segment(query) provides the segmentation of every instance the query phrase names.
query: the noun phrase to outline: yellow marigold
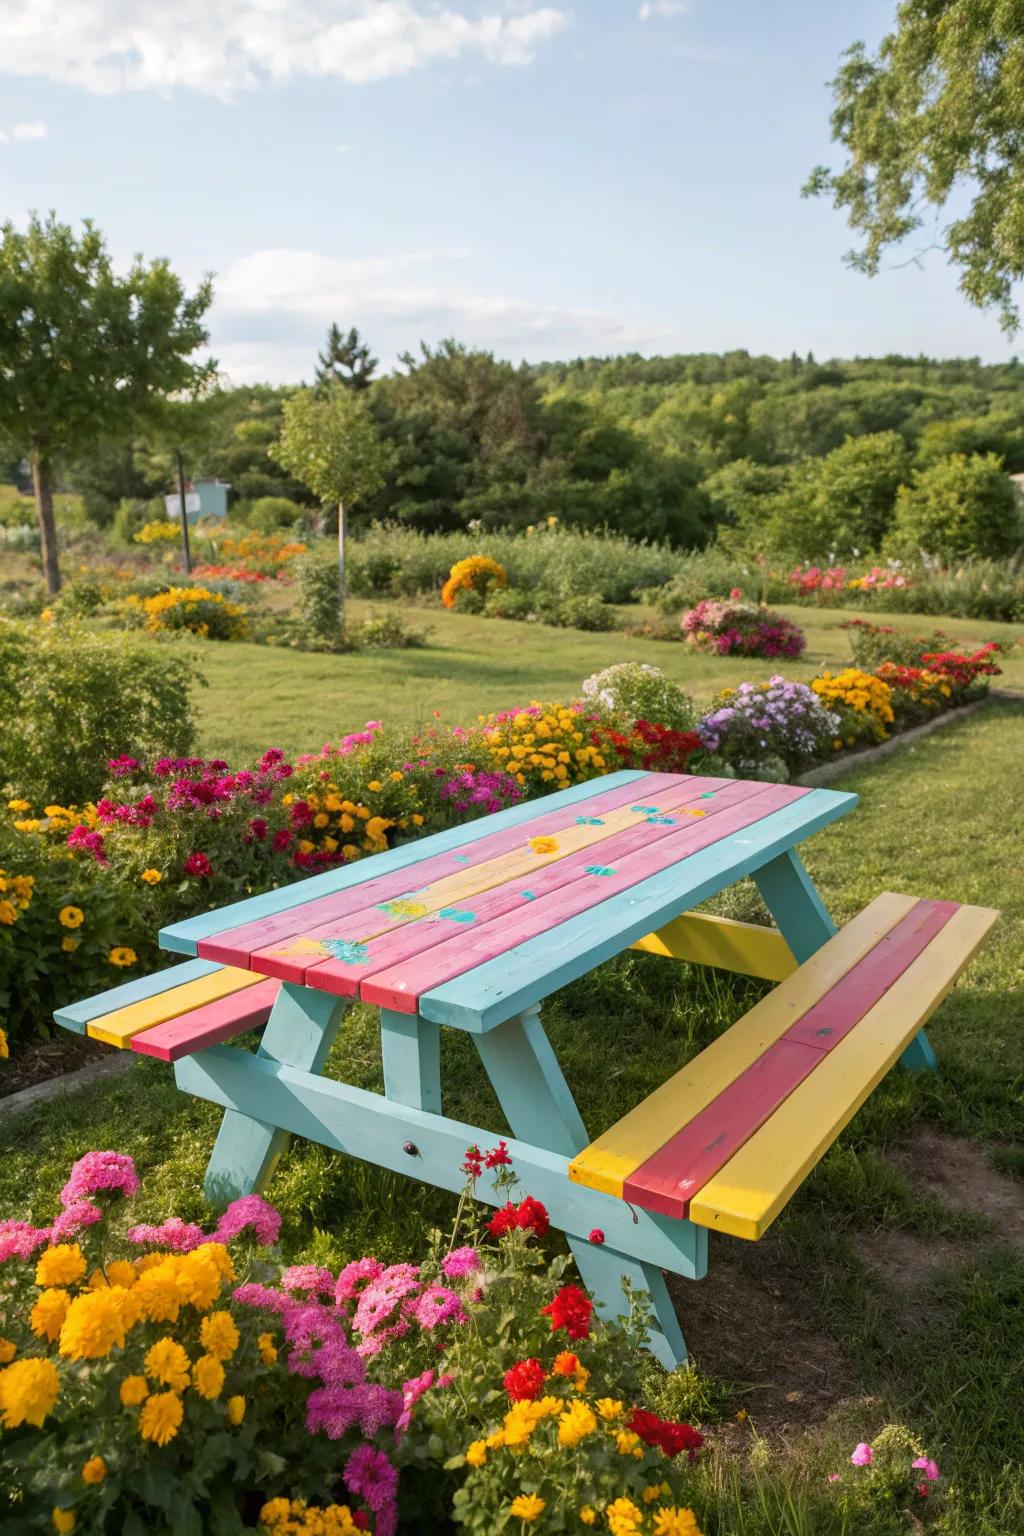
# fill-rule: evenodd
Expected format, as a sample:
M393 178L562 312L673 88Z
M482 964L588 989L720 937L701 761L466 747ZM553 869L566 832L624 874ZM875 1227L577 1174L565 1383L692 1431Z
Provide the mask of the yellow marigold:
M14 1342L1 1336L0 1338L0 1365L5 1365L15 1358L17 1347Z
M86 1261L77 1243L52 1245L42 1252L37 1263L35 1274L35 1283L40 1286L63 1286L74 1283L83 1277L87 1269Z
M61 1536L66 1536L74 1530L76 1525L76 1516L72 1510L54 1507L51 1513L51 1518L54 1529Z
M134 1290L143 1317L152 1322L173 1322L177 1320L182 1300L178 1285L178 1261L176 1257L162 1257L158 1255L148 1255L140 1264L142 1270Z
M579 1515L581 1523L587 1526L592 1526L596 1523L597 1517L597 1512L591 1505L584 1505L580 1508Z
M144 882L150 885L154 885L161 882L163 877L161 871L151 867L143 870L140 877Z
M471 1442L465 1453L465 1459L468 1465L474 1468L482 1467L486 1463L487 1449L486 1440L478 1439Z
M203 1318L200 1327L200 1340L206 1353L220 1360L229 1360L237 1349L240 1339L240 1334L229 1312L222 1310L218 1310Z
M237 1279L236 1272L229 1251L223 1243L211 1242L206 1242L193 1251L195 1255L199 1255L213 1263L223 1280L232 1284Z
M183 1405L180 1397L174 1391L167 1391L147 1398L143 1405L139 1422L139 1431L142 1438L163 1446L175 1437L183 1419Z
M611 1536L634 1536L641 1528L642 1515L640 1509L628 1498L623 1496L610 1503L606 1508L605 1513Z
M113 946L108 953L108 962L117 967L123 968L133 966L137 961L137 955L131 946Z
M543 1413L535 1403L528 1401L517 1401L505 1415L504 1424L504 1444L513 1449L519 1448L526 1445Z
M226 1406L228 1421L232 1426L237 1427L243 1422L246 1410L246 1398L242 1395L234 1395L228 1398Z
M692 1509L672 1506L661 1506L654 1514L653 1536L702 1536Z
M510 1513L513 1517L526 1522L532 1522L536 1520L546 1507L545 1501L537 1496L520 1494L510 1504Z
M564 1447L572 1447L597 1428L596 1417L588 1405L580 1401L573 1401L559 1417L558 1424L558 1444Z
M103 1482L107 1475L107 1466L103 1456L95 1455L85 1462L82 1468L82 1478L87 1484L97 1485Z
M382 787L380 782L376 780L372 780L368 782L367 787L371 792L380 792Z
M257 1344L261 1360L266 1365L271 1365L275 1363L278 1357L278 1352L271 1333L266 1332L258 1335Z
M9 898L2 898L0 901L0 925L7 926L12 926L18 919L18 912L14 903Z
M39 1429L52 1410L58 1394L60 1384L57 1369L50 1359L30 1357L15 1361L0 1371L0 1428L13 1429L25 1422Z
M596 1406L601 1417L610 1421L620 1417L624 1408L622 1401L605 1397L597 1400Z
M149 1395L149 1388L144 1376L140 1375L129 1375L122 1381L119 1391L119 1395L122 1405L129 1407L139 1406Z
M221 1270L211 1255L202 1249L197 1249L181 1258L178 1268L177 1281L179 1295L199 1311L207 1311L220 1296L222 1285Z
M67 929L77 929L84 921L84 913L79 907L72 905L65 905L58 914L58 922Z
M32 1307L29 1320L31 1329L38 1337L43 1338L52 1343L57 1339L66 1316L70 1300L69 1294L65 1289L52 1288L43 1291Z
M291 1505L289 1499L279 1497L267 1502L261 1509L259 1513L259 1522L272 1528L291 1518Z
M134 1286L137 1280L137 1274L133 1263L123 1260L113 1260L106 1265L105 1275L110 1285L126 1288Z
M79 940L69 936L65 936L62 940L61 945L62 951L66 953L72 953L76 951L79 946Z
M505 1435L504 1430L498 1430L493 1432L487 1436L484 1443L487 1449L490 1450L502 1448L505 1444Z
M31 809L31 802L24 799L13 799L7 802L7 808L13 812L20 813Z
M631 1454L639 1444L639 1437L631 1431L623 1429L616 1433L616 1443L618 1451L624 1455Z
M192 1383L198 1394L209 1401L217 1397L223 1388L225 1375L221 1361L213 1355L205 1354L196 1361L192 1369Z
M155 1379L162 1384L183 1392L189 1381L190 1362L187 1353L177 1341L166 1336L150 1347L144 1358L144 1368L147 1376Z

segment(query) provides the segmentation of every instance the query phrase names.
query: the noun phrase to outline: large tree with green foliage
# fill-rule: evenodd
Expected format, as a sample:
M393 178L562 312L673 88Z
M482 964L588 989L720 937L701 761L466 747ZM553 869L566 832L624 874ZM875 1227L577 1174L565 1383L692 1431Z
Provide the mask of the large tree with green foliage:
M1008 334L1019 328L1019 314L1012 295L1013 284L1024 276L1024 8L1018 0L901 0L895 25L872 58L859 41L848 50L833 85L832 135L850 155L841 171L817 166L804 189L809 194L831 194L836 207L845 208L852 228L863 236L863 244L846 258L857 269L874 276L887 250L914 236L933 218L937 228L927 243L944 247L960 273L960 290L978 307L995 307ZM940 229L941 215L955 192L966 196L966 212Z
M87 220L80 235L51 215L45 222L33 214L24 233L7 222L0 231L0 431L31 463L44 573L50 593L59 591L60 577L53 500L54 463L90 443L128 433L155 415L167 397L193 390L214 365L192 362L192 354L209 338L202 322L213 295L209 278L190 296L164 259L145 264L137 257L125 277L116 273L101 235Z
M345 335L336 324L332 323L329 329L324 352L318 354L318 365L315 371L315 387L322 391L337 383L357 391L367 389L377 365L377 359L372 356L368 344L363 341L357 328L351 327Z
M896 497L894 518L886 544L890 552L912 558L924 554L950 560L976 556L994 558L1010 556L1020 548L1024 532L1019 505L1001 459L993 454L954 454L916 473L911 484L902 486Z

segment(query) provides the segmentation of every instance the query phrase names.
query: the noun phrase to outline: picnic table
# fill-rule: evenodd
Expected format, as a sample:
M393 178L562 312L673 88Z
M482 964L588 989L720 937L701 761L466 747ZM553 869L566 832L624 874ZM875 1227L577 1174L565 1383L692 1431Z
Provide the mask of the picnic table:
M838 934L796 850L805 839L856 807L853 794L770 783L629 770L607 775L170 926L159 935L162 946L191 959L57 1012L58 1023L173 1064L179 1089L223 1106L224 1116L207 1171L206 1192L215 1203L264 1188L292 1134L447 1189L460 1188L466 1146L491 1144L502 1131L457 1122L443 1112L440 1046L441 1026L470 1032L512 1133L508 1150L526 1191L541 1200L568 1240L583 1279L606 1314L623 1311L622 1280L649 1293L656 1319L649 1345L669 1367L687 1357L663 1270L699 1280L707 1270L708 1229L758 1238L894 1061L915 1069L936 1065L921 1026L980 945L997 914L986 909L883 893ZM674 959L717 966L778 983L751 1011L611 1128L590 1137L540 1019L544 1001L630 946ZM379 1006L384 1089L380 1095L321 1075L345 1011L356 1000ZM776 926L739 923L693 909L751 875ZM264 1031L255 1053L226 1042L257 1025ZM617 1069L616 1043L594 1033L610 1073ZM483 1176L480 1198L504 1201Z

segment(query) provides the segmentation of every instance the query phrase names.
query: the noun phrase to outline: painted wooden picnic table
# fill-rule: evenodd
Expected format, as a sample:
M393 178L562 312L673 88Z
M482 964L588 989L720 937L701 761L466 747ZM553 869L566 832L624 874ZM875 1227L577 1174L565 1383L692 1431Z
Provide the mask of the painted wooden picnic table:
M798 844L857 805L853 794L767 783L628 770L605 776L166 928L160 943L191 960L57 1013L59 1023L174 1064L177 1086L226 1110L205 1178L215 1203L264 1187L292 1134L445 1188L458 1189L466 1146L491 1144L502 1132L457 1122L442 1110L440 1026L470 1032L512 1133L508 1147L517 1174L567 1237L583 1279L608 1315L623 1310L622 1281L649 1292L656 1320L650 1346L668 1366L685 1358L685 1346L662 1270L699 1280L706 1273L708 1228L758 1238L895 1059L912 1068L935 1066L921 1026L982 942L994 912L884 893L838 935L796 851ZM591 1139L540 1020L544 1000L631 946L780 983L739 1022L614 1126ZM346 1008L355 1000L379 1006L384 1085L381 1095L321 1075ZM777 927L731 922L692 909L751 875ZM251 1026L266 1024L255 1053L225 1043ZM595 1025L594 1045L615 1071L615 1046ZM476 1192L494 1204L505 1200L484 1175Z

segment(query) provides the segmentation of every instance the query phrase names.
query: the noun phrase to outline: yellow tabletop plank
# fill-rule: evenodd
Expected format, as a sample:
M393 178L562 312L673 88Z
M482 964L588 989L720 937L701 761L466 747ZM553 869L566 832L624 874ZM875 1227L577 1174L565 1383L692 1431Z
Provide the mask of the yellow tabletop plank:
M634 943L631 948L666 957L710 966L773 981L781 981L797 970L797 962L781 933L774 927L748 923L704 913L687 913Z
M887 932L917 904L918 898L884 892L748 1013L644 1101L569 1162L570 1180L621 1197L625 1180L697 1114L704 1109L872 949Z
M700 1225L749 1239L759 1238L948 992L983 942L998 914L990 909L962 906L929 945L848 1035L839 1042L753 1136L690 1201L689 1217Z
M203 976L116 1010L93 1021L87 1027L87 1035L102 1042L122 1048L129 1048L132 1037L144 1030L167 1021L200 1006L265 980L260 974L233 967L223 967Z

